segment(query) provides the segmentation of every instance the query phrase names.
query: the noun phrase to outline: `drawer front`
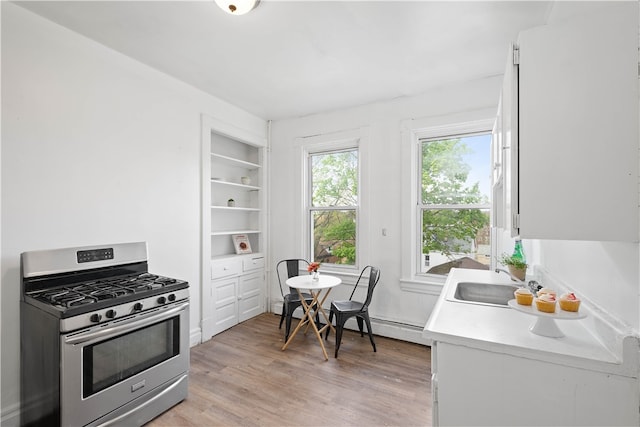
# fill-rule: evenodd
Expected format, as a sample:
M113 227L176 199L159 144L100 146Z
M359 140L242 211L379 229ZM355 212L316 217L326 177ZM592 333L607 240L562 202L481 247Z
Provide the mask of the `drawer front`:
M264 257L262 256L258 256L254 257L245 257L243 260L243 269L244 271L248 271L260 269L264 268Z
M242 260L238 259L228 258L230 259L217 260L211 262L211 278L213 279L235 275L239 275L242 271Z

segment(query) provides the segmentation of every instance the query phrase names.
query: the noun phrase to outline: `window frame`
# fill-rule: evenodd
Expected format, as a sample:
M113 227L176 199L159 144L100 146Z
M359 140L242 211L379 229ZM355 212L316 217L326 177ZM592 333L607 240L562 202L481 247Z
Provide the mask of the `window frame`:
M476 209L489 211L489 219L491 220L493 211L492 206L491 199L488 200L486 204L477 203L461 204L431 204L425 203L422 199L422 189L421 182L416 182L416 189L417 193L416 197L417 201L416 205L417 225L416 233L421 235L424 227L423 220L424 217L423 212L426 210L467 210ZM423 144L435 141L446 139L464 138L483 135L489 136L491 139L492 135L491 130L487 131L482 130L462 134L462 133L438 136L418 139L419 148L418 163L418 176L415 178L420 181L421 174L423 167L423 159L422 152ZM418 241L416 268L420 267L422 260L422 241L421 237ZM420 276L424 275L428 277L435 276L442 276L419 271L416 271L416 275ZM492 148L490 145L488 163L490 166L491 160L491 152ZM494 247L493 238L491 247ZM491 197L491 191L489 191L489 197Z
M312 150L306 151L306 169L307 189L305 201L306 221L308 225L306 231L308 242L307 251L309 260L313 261L314 257L313 220L314 213L319 212L334 211L338 212L345 211L354 211L356 224L356 236L355 240L356 254L354 265L343 264L323 263L333 269L357 268L359 264L359 257L360 253L359 244L359 221L360 189L361 180L360 171L360 150L356 140L353 144L347 144L343 147L339 148L335 148ZM357 197L358 203L354 205L326 206L313 206L312 200L313 192L312 167L312 157L316 155L327 155L347 152L354 151L357 153Z
M491 134L496 116L494 108L486 108L451 115L418 119L403 120L401 127L403 150L402 156L404 164L409 165L404 170L402 177L402 274L400 282L401 288L406 291L431 294L438 296L448 276L420 273L419 262L422 250L421 227L422 220L421 215L422 209L420 193L421 187L419 179L420 174L422 141L426 139L443 139L449 137L482 133ZM492 239L492 255L495 245L495 239ZM493 208L490 200L490 213Z
M311 154L334 151L342 151L352 148L358 149L358 204L356 212L356 265L327 264L322 266L320 270L331 272L342 277L349 277L359 274L360 266L369 264L369 237L363 233L369 220L367 209L369 202L366 178L369 174L369 127L363 127L354 129L296 138L295 143L299 160L296 167L299 171L299 219L298 233L299 251L308 260L311 256L311 217L309 208L311 197L311 186L309 160Z

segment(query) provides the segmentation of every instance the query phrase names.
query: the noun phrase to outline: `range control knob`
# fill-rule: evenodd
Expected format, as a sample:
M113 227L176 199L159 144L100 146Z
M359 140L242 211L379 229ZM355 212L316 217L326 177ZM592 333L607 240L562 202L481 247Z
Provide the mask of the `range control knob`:
M116 310L110 309L105 313L106 317L111 319L115 318L117 314Z
M166 302L166 297L164 296L160 296L157 301L160 304L165 304Z
M176 299L176 295L174 294L169 294L168 296L168 300L171 302L175 301Z
M135 311L141 311L143 307L143 304L138 302L134 304L133 309Z
M90 316L90 321L96 323L100 322L102 318L102 317L99 313L95 313Z

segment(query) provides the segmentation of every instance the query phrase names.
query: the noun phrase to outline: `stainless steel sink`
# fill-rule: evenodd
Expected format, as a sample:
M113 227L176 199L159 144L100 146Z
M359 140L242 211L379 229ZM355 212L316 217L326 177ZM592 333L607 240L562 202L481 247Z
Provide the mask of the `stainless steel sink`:
M501 306L507 306L508 301L515 298L514 293L518 286L511 284L494 284L474 282L458 282L452 296L453 300L461 302Z

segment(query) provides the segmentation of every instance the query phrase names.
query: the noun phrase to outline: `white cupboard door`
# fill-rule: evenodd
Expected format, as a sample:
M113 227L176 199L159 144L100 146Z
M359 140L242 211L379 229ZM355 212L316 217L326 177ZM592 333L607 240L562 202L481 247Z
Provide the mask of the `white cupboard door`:
M438 419L439 425L478 426L624 426L639 425L638 403L639 393L636 379L536 360L535 357L527 358L446 343L438 342L437 395Z
M262 290L264 283L264 276L263 272L258 272L256 273L247 274L240 277L239 288L239 322L242 322L251 318L263 312L263 303Z
M514 62L514 46L510 44L501 95L501 139L503 176L501 189L502 193L496 197L502 197L502 223L504 228L511 231L512 236L517 235L514 217L517 212L518 200L518 164L517 160L518 154L518 105L517 98L518 90L517 67Z
M583 16L564 22L536 28L522 32L519 37L519 198L518 202L520 233L522 238L594 240L603 241L638 241L638 2L629 2L604 8L597 13Z
M217 280L212 282L212 286L214 310L214 323L212 336L233 326L238 323L238 305L237 292L239 281L238 277L230 277L232 278Z

